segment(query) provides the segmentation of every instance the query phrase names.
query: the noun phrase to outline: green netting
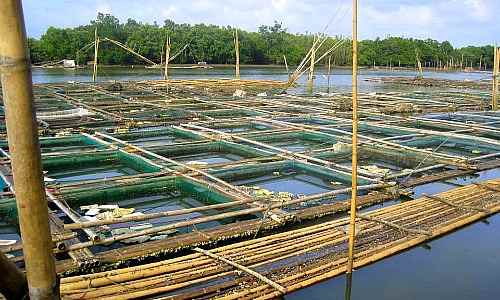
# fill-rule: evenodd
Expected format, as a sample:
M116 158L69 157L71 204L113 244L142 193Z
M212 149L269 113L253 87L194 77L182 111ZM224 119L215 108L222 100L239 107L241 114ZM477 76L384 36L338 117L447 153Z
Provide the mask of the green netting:
M42 160L44 170L50 171L65 170L69 169L86 168L90 166L97 166L115 164L122 164L137 171L144 172L157 172L161 170L161 168L152 164L143 158L139 156L121 151L110 150L108 151L104 151L88 153L75 153L66 155L48 156L44 156Z
M319 143L334 143L338 140L330 135L318 132L297 131L293 132L277 133L260 135L258 134L251 134L247 136L255 141L266 142L274 142L290 140L300 140Z
M222 141L215 142L208 142L194 143L179 145L167 145L157 146L149 148L149 150L161 155L168 157L172 157L181 155L200 154L212 152L231 154L235 154L243 157L252 158L260 156L266 155L266 152L251 147L230 142Z
M0 216L5 222L12 223L17 221L17 210L15 198L4 198L0 199Z
M121 200L156 194L172 192L176 191L175 177L159 177L161 178L146 179L123 185L118 185L104 188L82 189L72 190L68 191L63 194L64 199L72 206L75 206L89 204L104 204L112 202L117 204Z
M125 165L138 171L146 172L150 173L151 172L158 172L162 170L162 168L156 165L151 164L150 162L141 157L137 155L128 153L119 150L118 155L119 162Z
M162 194L177 193L194 198L204 203L211 204L224 203L232 201L229 197L219 193L207 186L181 177L166 176L157 178L141 179L133 183L96 188L77 189L66 191L61 195L66 202L72 207L77 207L81 205L115 203L120 205L120 201L130 199ZM17 210L16 203L14 198L0 199L0 217L5 221L12 223L17 222Z
M186 193L190 195L194 198L202 202L207 203L213 204L231 202L232 200L228 197L224 196L224 195L217 192L207 186L181 177L177 177L176 180L177 187L184 193Z

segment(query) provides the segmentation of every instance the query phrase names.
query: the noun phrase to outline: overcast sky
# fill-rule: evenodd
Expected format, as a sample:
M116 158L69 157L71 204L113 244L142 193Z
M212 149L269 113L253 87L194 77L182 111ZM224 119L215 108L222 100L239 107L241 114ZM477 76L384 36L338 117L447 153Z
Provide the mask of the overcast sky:
M235 26L255 32L260 24L272 24L274 20L281 22L291 32L323 32L326 25L330 23L326 31L331 35L350 35L351 17L351 0L186 0L180 1L164 0L23 0L28 36L39 37L49 26L64 27L71 27L87 23L96 17L97 12L111 13L122 21L132 18L138 21L162 24L164 19L171 19L177 23L200 23ZM359 34L362 39L388 36L386 35L447 40L455 46L491 44L500 41L500 0L360 0L359 23Z

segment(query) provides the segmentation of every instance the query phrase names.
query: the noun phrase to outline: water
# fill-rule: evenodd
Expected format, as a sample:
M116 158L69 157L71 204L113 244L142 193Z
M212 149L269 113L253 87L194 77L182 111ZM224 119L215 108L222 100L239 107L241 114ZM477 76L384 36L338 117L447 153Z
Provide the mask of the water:
M121 80L147 80L162 79L162 69L147 69L142 66L132 67L100 67L98 73L98 81ZM90 68L73 70L69 69L47 69L35 68L33 71L33 83L48 83L74 81L92 81L92 71ZM379 92L399 90L405 91L413 88L406 86L393 86L377 83L365 81L365 79L372 77L391 76L414 76L418 73L414 71L397 71L361 69L359 76L359 90L365 92ZM169 71L171 78L178 79L221 78L234 78L234 69L231 67L216 67L212 69L173 69ZM241 79L250 79L279 80L285 81L289 79L284 67L275 66L257 67L251 67L241 66ZM333 68L330 82L334 91L351 91L351 70L347 68ZM425 77L464 80L479 80L492 77L487 73L477 73L455 72L451 73L427 71L423 73ZM321 91L326 91L327 85L327 74L324 68L318 67L316 71L315 86ZM298 82L303 87L306 82L306 76L302 76ZM420 87L417 90L436 90L436 89Z
M351 299L385 299L389 300L410 299L453 299L457 300L476 299L497 299L500 292L500 287L497 283L500 266L500 240L497 235L500 230L500 215L496 214L483 222L479 222L440 238L427 243L425 247L415 247L410 250L359 269L353 273L352 290ZM346 276L340 276L287 295L285 300L344 299ZM476 176L470 176L449 180L454 184L442 183L432 183L420 186L415 188L415 197L419 197L423 193L431 194L446 191L456 187L456 184L467 184L500 177L500 168L481 172Z

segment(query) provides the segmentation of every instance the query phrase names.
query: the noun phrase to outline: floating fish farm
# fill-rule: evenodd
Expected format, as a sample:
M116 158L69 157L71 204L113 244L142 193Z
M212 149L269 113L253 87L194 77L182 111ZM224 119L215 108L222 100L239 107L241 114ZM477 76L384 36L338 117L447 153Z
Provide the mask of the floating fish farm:
M34 85L34 92L49 218L62 299L128 299L146 297L165 299L219 298L228 299L270 299L344 273L347 261L348 217L351 193L352 111L350 93L286 94L287 82L246 80L159 80L92 83L78 82ZM500 112L490 111L491 96L484 90L442 90L430 92L359 93L358 204L355 267L362 267L496 213L500 210ZM23 267L23 245L18 233L17 212L3 108L0 107L0 234L8 238L0 247L19 267Z

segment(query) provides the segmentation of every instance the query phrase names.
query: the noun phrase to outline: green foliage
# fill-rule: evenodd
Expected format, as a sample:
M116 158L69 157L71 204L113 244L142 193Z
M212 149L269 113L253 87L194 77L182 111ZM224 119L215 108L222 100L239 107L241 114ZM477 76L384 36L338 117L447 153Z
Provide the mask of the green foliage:
M49 27L39 40L31 38L27 41L30 48L32 62L36 63L66 59L76 59L82 64L93 59L93 47L89 47L84 51L78 51L94 41L94 31L97 25L98 35L102 38L109 38L120 42L153 61L160 62L167 35L171 40L171 57L189 43L189 47L174 59L174 63L195 63L199 61L205 61L211 64L223 64L234 63L234 28L202 24L178 24L170 20L165 20L163 25L142 23L129 19L124 24L112 15L98 14L97 20L88 25L62 29ZM431 39L423 40L394 37L384 39L366 40L359 42L359 65L369 66L374 65L415 66L417 54L424 66L443 65L452 60L456 64L463 61L463 66L478 66L480 61L483 65L492 66L493 46L475 47L467 47L455 50L448 41L440 42ZM292 34L280 23L276 22L272 25L259 26L258 32L239 31L240 49L240 60L242 64L283 64L285 54L289 65L298 65L313 44L313 34ZM99 60L101 64L144 64L142 60L115 45L108 43L100 43ZM347 65L351 63L351 48L349 43L345 43L332 54L332 62L337 65ZM336 43L342 37L330 37L320 49L318 56Z

